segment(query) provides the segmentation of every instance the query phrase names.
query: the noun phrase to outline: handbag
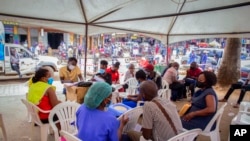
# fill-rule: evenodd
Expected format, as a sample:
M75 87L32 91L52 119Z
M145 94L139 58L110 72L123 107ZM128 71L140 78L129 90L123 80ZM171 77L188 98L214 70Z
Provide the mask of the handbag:
M155 100L151 101L154 102L159 108L166 118L167 120L170 124L170 125L174 131L174 132L177 136L178 133L175 126L174 126L173 122L166 111L164 109L161 104L160 104Z
M185 103L181 109L180 109L178 113L179 113L180 117L181 116L185 115L187 111L191 108L191 104L189 103L186 104Z

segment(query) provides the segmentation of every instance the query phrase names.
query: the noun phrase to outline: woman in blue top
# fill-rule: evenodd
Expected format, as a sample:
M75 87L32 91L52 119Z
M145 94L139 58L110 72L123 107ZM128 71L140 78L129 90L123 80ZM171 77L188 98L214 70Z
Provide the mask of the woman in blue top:
M216 113L217 112L218 100L217 96L215 92L212 87L212 86L216 84L217 81L216 76L213 72L204 71L199 75L198 80L196 85L200 88L197 92L193 95L191 104L192 104L191 108L188 111L181 119L183 127L184 128L190 130L190 129L199 128L203 130Z
M76 120L78 131L78 138L79 138L84 141L117 141L121 140L121 136L124 125L128 122L128 118L124 117L122 117L121 121L118 121L115 116L111 113L106 111L108 106L109 106L111 99L112 88L108 83L104 82L95 82L89 89L84 99L84 102L78 110L76 114L76 116L77 120Z

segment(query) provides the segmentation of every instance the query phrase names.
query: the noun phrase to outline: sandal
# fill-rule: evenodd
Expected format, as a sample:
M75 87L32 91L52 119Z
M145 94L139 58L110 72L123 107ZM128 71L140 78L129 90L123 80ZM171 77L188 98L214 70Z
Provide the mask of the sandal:
M222 99L217 101L221 102L227 102L227 100L225 99Z
M239 108L239 104L237 104L232 107L234 108Z

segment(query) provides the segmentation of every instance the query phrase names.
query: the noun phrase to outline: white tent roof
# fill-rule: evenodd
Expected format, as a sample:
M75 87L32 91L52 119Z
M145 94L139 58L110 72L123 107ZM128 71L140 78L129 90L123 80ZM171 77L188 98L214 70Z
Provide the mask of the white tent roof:
M250 0L0 0L0 20L14 21L20 24L35 26L39 27L56 29L68 32L72 32L81 35L85 35L87 30L88 35L93 35L102 33L125 32L138 33L153 37L167 43L171 43L183 40L198 38L223 37L250 37L250 21L249 17L250 13Z

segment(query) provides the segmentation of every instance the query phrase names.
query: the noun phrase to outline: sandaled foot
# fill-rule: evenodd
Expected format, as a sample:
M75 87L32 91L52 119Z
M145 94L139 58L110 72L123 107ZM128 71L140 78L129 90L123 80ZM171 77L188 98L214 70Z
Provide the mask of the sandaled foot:
M239 104L237 104L232 107L234 108L239 108Z
M225 99L222 99L217 101L221 102L227 102L227 100Z

